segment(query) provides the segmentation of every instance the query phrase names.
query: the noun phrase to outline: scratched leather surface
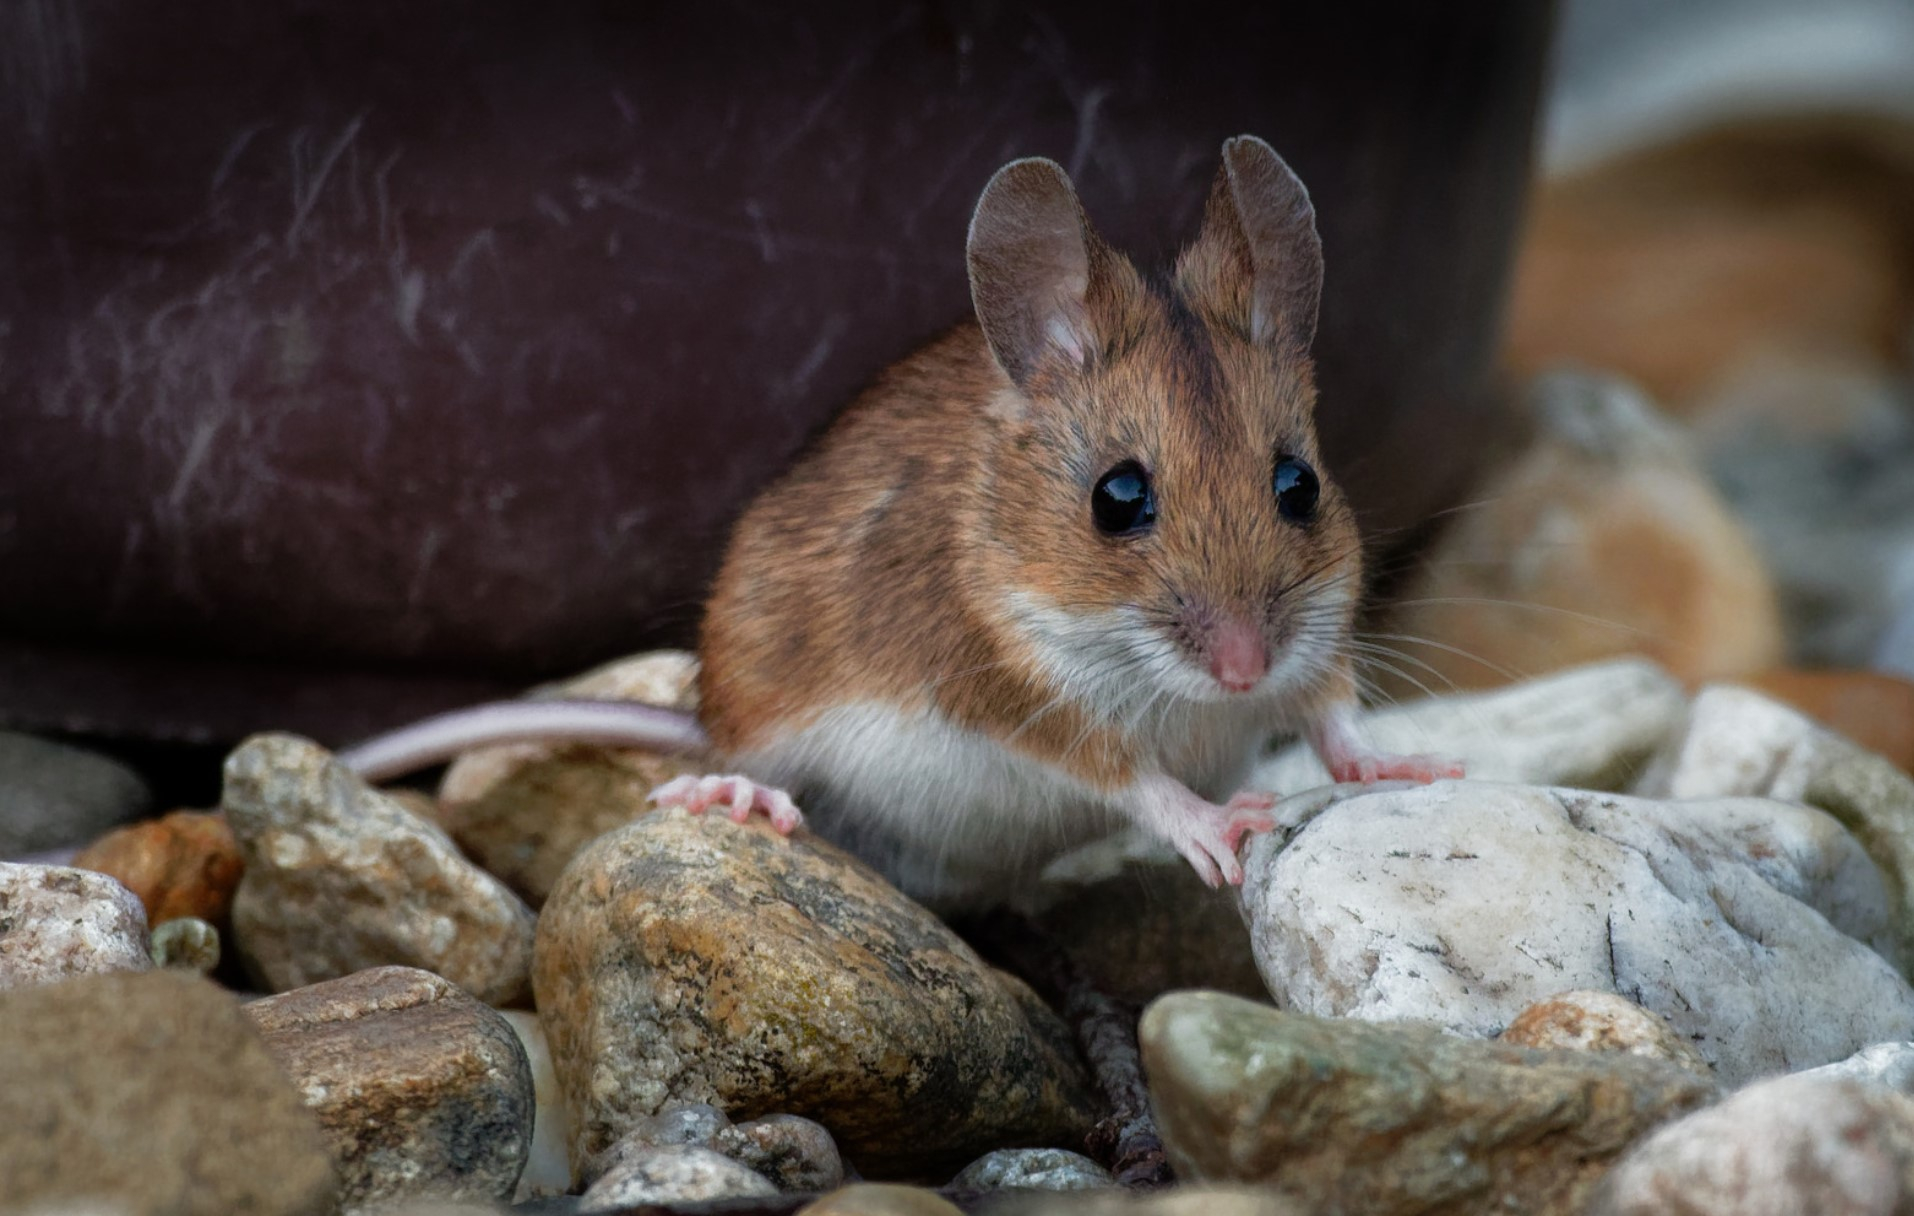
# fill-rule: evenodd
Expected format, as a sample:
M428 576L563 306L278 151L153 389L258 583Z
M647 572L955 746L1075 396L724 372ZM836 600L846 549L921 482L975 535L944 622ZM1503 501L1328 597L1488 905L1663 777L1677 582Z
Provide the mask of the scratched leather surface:
M1267 137L1297 168L1317 199L1329 266L1319 341L1323 429L1333 462L1374 530L1394 536L1459 495L1490 412L1482 388L1528 148L1547 8L1514 0L1477 5L941 4L530 5L512 2L22 0L0 11L0 646L0 721L199 737L288 722L325 737L353 734L423 708L686 634L729 516L875 370L962 315L964 223L981 183L1006 158L1040 152L1067 165L1096 223L1122 248L1159 262L1192 234L1223 137L1245 130Z

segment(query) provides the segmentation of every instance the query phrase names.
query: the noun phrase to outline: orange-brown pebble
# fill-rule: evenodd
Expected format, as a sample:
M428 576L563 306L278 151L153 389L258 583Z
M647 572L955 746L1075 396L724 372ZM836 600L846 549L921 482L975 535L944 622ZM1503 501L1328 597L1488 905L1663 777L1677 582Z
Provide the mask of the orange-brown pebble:
M1789 705L1864 748L1884 756L1906 772L1914 773L1914 681L1888 674L1858 670L1820 670L1777 668L1745 680L1746 684Z
M1539 1049L1617 1052L1647 1057L1675 1064L1704 1077L1711 1071L1695 1049L1660 1016L1615 994L1601 991L1577 990L1558 994L1530 1004L1509 1024L1498 1038L1505 1043Z
M99 839L76 855L72 866L112 876L134 893L145 907L149 926L181 917L196 917L217 925L225 922L243 870L243 860L233 836L223 817L216 813L176 811L165 816L124 827Z

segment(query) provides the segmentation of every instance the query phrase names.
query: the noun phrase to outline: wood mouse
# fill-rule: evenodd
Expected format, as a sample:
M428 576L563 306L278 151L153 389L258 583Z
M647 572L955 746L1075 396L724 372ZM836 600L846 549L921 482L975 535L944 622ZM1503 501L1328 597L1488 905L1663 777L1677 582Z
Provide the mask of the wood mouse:
M1209 884L1242 882L1236 848L1244 834L1272 828L1272 793L1236 791L1272 734L1301 730L1339 781L1461 776L1459 767L1422 757L1376 756L1360 736L1349 640L1363 572L1357 528L1346 500L1322 469L1314 427L1313 341L1324 265L1312 207L1303 184L1266 142L1247 135L1227 141L1199 234L1161 282L1144 276L1095 233L1064 170L1045 158L1014 160L990 178L968 227L967 258L975 316L883 373L737 522L702 620L699 719L630 703L520 702L456 712L351 749L341 759L373 780L438 761L476 743L559 737L688 751L703 742L731 775L681 778L653 791L659 804L763 814L787 834L803 820L876 865L909 894L942 908L988 905L1018 888L1061 851L1130 823L1174 846Z

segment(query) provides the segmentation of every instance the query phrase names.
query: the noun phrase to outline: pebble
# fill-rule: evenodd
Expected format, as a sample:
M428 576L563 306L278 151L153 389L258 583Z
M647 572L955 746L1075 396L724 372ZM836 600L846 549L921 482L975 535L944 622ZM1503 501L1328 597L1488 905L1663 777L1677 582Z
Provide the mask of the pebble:
M96 837L119 824L148 815L153 801L146 783L129 767L93 751L24 734L0 730L0 846L0 859L72 846Z
M1529 448L1477 489L1427 550L1380 631L1396 655L1376 665L1384 691L1403 697L1453 688L1494 686L1602 658L1636 653L1654 659L1687 685L1773 668L1785 653L1780 610L1766 563L1749 534L1688 448L1685 435L1632 386L1608 376L1567 372L1536 377L1531 395L1537 434Z
M1522 1009L1498 1038L1504 1043L1536 1049L1624 1052L1674 1064L1704 1076L1711 1075L1708 1066L1691 1044L1677 1034L1667 1020L1615 994L1603 991L1575 990L1550 997Z
M120 828L95 841L77 854L71 865L112 876L133 892L145 907L149 924L155 927L179 917L195 917L217 925L225 922L244 867L238 845L222 815L179 810L160 818Z
M584 1193L580 1212L611 1212L647 1204L665 1204L777 1195L777 1188L754 1171L709 1148L686 1144L653 1145L624 1155Z
M1790 1075L1751 1085L1716 1106L1670 1124L1632 1150L1610 1175L1589 1211L1591 1216L1653 1216L1676 1211L1688 1216L1891 1216L1914 1209L1914 1100L1891 1090L1858 1082Z
M81 975L120 971L143 971L153 967L144 912L135 896L113 879L86 870L0 862L0 990L50 983Z
M538 1003L574 1123L573 1161L584 1162L646 1118L672 1105L705 1101L726 1109L783 1111L819 1120L865 1175L879 1177L952 1168L1001 1143L1076 1143L1094 1120L1086 1082L1068 1031L1027 987L989 967L944 925L850 855L804 831L785 839L763 822L670 812L652 814L591 844L568 868L540 917L535 978Z
M797 1216L962 1216L961 1209L933 1191L919 1187L881 1183L857 1183L831 1193L799 1209Z
M590 841L651 811L649 791L679 774L707 771L702 761L597 745L529 742L477 749L452 762L439 786L439 819L468 855L538 908L542 904L568 861ZM534 690L531 696L640 701L688 711L696 710L697 659L687 651L663 650L615 661L573 679Z
M297 1085L324 1130L340 1173L342 1201L349 1207L367 1207L409 1199L508 1200L531 1151L535 1102L533 1074L517 1035L504 1017L438 976L404 967L381 967L253 1002L244 1008L269 1049Z
M647 1156L656 1146L689 1145L711 1149L757 1172L781 1192L823 1192L842 1185L845 1171L830 1132L814 1121L793 1115L775 1115L734 1125L722 1111L708 1103L694 1103L635 1120L620 1139L590 1159L580 1174L587 1184L622 1168L629 1158Z
M1871 942L1907 974L1914 974L1914 779L1886 760L1821 727L1796 710L1747 689L1726 685L1706 687L1694 698L1683 729L1675 734L1642 778L1639 792L1649 797L1683 799L1758 796L1815 807L1838 819L1862 843L1898 894L1897 909Z
M1059 1149L1041 1148L1037 1149L1002 1149L986 1154L963 1169L949 1184L949 1189L957 1191L991 1191L1011 1189L1026 1189L1050 1191L1077 1191L1115 1186L1115 1181L1109 1171L1082 1154Z
M1491 691L1444 695L1365 713L1364 728L1380 751L1402 754L1432 754L1464 761L1470 779L1622 791L1681 728L1688 713L1688 697L1679 680L1647 659L1630 657L1594 662ZM1290 794L1325 784L1330 778L1311 748L1296 743L1257 767L1247 787Z
M1163 1143L1180 1180L1255 1182L1305 1212L1349 1211L1374 1216L1461 1216L1503 1210L1554 1216L1576 1213L1601 1175L1636 1138L1663 1121L1702 1105L1714 1095L1711 1083L1681 1068L1630 1055L1535 1051L1454 1037L1432 1027L1307 1017L1222 994L1178 993L1161 998L1145 1011L1138 1035Z
M622 1135L613 1143L593 1154L580 1171L581 1180L588 1185L617 1167L630 1155L646 1153L653 1148L665 1145L693 1145L711 1148L719 1132L732 1125L725 1113L710 1103L690 1103L665 1110L655 1115L639 1117L631 1121Z
M246 868L232 907L234 944L253 972L273 991L283 991L388 964L418 967L448 978L488 1005L520 1004L527 998L535 916L516 895L462 857L443 831L368 787L314 743L289 735L259 735L242 744L226 761L224 810L245 857Z
M6 1210L105 1210L132 1216L226 1216L241 1212L270 1216L325 1216L334 1210L335 1188L330 1158L311 1114L232 996L199 976L174 971L80 977L63 983L0 992L0 1026L6 1027L7 1045L0 1053L0 1165Z
M1347 786L1285 845L1280 832L1257 836L1248 847L1243 901L1264 978L1282 1007L1316 1015L1427 1022L1472 1037L1494 1037L1532 1002L1571 988L1615 992L1666 1018L1727 1084L1843 1059L1862 1046L1914 1033L1914 990L1868 942L1882 940L1895 915L1894 895L1853 837L1828 815L1807 807L1749 797L1673 803L1608 794L1466 781L1373 791Z
M569 1161L569 1120L555 1074L543 1028L535 1014L520 1010L503 1010L502 1015L518 1036L532 1073L536 1106L531 1150L513 1196L513 1203L569 1193L574 1182Z
M208 975L217 968L221 959L221 944L218 930L211 924L196 917L176 917L161 924L152 931L150 953L155 965L189 970Z
M844 1184L845 1170L833 1137L823 1125L798 1115L776 1114L747 1121L719 1131L711 1146L762 1175L781 1191L806 1193L830 1191Z

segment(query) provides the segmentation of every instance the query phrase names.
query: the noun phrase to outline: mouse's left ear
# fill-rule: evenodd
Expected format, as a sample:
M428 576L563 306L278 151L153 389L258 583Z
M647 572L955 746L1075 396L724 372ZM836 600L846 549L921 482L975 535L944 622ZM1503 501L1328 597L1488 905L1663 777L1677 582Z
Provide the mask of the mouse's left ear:
M1268 144L1255 136L1241 135L1224 143L1221 167L1207 203L1202 233L1179 262L1178 272L1191 294L1228 313L1256 343L1285 346L1300 354L1308 351L1315 333L1323 279L1322 247L1309 194L1298 177Z
M1042 361L1060 358L1077 367L1088 362L1096 342L1088 310L1093 276L1098 272L1103 250L1062 167L1047 158L1032 157L1010 162L995 173L980 196L968 232L967 260L972 296L977 316L995 360L1017 385L1023 388Z

